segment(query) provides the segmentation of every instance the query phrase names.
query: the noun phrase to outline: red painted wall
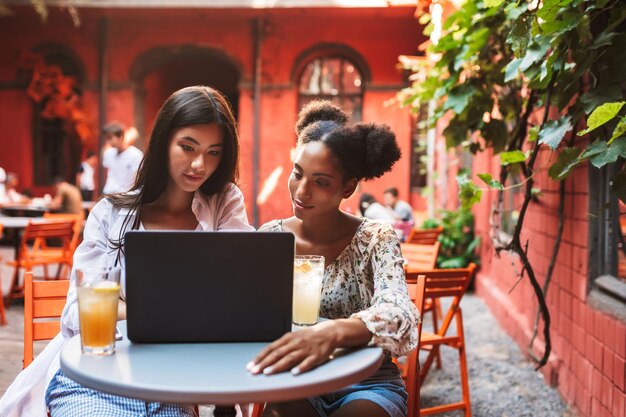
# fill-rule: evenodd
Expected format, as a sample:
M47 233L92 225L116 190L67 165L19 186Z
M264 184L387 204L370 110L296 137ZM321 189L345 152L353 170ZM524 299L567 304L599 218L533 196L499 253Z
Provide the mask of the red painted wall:
M626 323L588 305L588 172L584 167L578 170L567 180L566 219L562 242L547 299L552 321L551 331L552 351L548 364L542 371L547 382L555 385L565 400L583 416L625 416ZM518 258L505 253L499 258L495 257L489 234L489 211L496 193L487 193L475 210L477 231L482 237L481 259L482 265L476 281L477 292L486 302L500 323L525 352L531 338L537 304L531 287L526 278L517 284L520 265ZM530 205L525 223L524 241L529 239L529 256L542 285L545 278L557 230L558 184L547 177L547 167L535 178L543 193L538 202ZM474 172L498 173L498 159L481 154L474 160ZM548 167L551 153L544 151L536 165ZM543 341L540 336L533 349L536 355L543 354Z
M364 120L388 123L397 135L404 156L391 173L378 180L363 184L363 189L381 198L383 189L393 185L400 189L402 199L409 199L410 126L411 120L407 111L383 105L404 83L403 75L396 69L397 55L415 54L423 36L410 7L377 9L303 9L235 10L199 9L189 10L79 9L82 26L74 29L67 15L52 9L47 23L43 24L30 8L16 8L17 16L3 19L0 28L0 64L0 112L5 134L0 137L0 166L18 173L24 187L32 187L31 106L23 85L16 81L17 60L21 54L42 43L59 43L72 50L85 69L84 91L96 125L99 95L98 51L100 22L105 17L108 23L107 50L109 65L106 74L109 86L105 111L107 120L118 120L128 125L140 124L137 107L144 113L143 130L138 146L145 146L154 113L168 93L163 86L168 84L157 66L142 79L133 79L131 73L146 63L145 54L157 48L177 49L186 45L218 51L240 70L239 107L242 157L241 184L251 216L253 179L252 164L253 104L251 86L253 66L253 18L263 18L265 33L262 46L262 83L259 191L275 169L282 169L274 189L259 208L260 223L292 214L286 188L287 177L290 171L290 150L295 142L293 127L297 114L297 91L292 74L302 53L320 44L335 43L353 51L365 61L371 75L365 87L363 111ZM143 108L135 92L142 87L147 89ZM345 202L345 209L355 210L357 196ZM45 188L35 188L35 194L46 192Z

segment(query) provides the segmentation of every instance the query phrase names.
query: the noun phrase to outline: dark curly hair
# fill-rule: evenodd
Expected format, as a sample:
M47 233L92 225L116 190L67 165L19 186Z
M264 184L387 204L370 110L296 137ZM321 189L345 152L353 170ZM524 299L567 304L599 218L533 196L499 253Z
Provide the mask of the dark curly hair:
M386 172L390 171L395 162L399 160L401 153L396 141L395 135L388 126L382 124L366 123L347 124L349 118L347 113L332 102L324 100L318 100L307 104L300 112L296 126L296 132L298 136L298 145L319 141L323 142L330 150L337 159L343 172L344 179L368 180L382 176Z

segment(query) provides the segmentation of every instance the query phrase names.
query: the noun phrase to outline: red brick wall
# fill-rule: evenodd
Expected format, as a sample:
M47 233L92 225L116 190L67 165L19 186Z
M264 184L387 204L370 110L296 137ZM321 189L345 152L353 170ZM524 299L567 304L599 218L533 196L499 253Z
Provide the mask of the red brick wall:
M131 79L131 73L146 52L160 47L173 48L186 45L220 51L241 71L239 116L242 154L241 184L250 214L254 197L252 193L252 160L253 106L251 93L253 39L252 22L255 17L264 17L266 33L263 42L263 91L262 96L259 189L278 166L282 169L277 185L266 202L260 206L260 222L290 215L292 211L285 184L290 170L290 152L295 140L293 128L297 110L297 86L293 84L292 73L299 55L310 48L323 43L337 43L356 52L367 63L371 76L365 91L363 110L364 120L386 122L396 132L404 155L391 173L378 180L363 184L363 189L381 198L383 189L392 185L400 188L401 198L409 199L410 127L411 120L407 111L384 105L406 81L396 67L399 54L415 54L423 36L410 7L379 9L315 9L227 10L205 9L184 10L80 9L81 28L73 28L67 14L52 9L47 23L43 24L30 8L17 8L17 16L4 19L0 31L0 87L0 118L7 118L0 140L0 166L18 173L24 187L32 187L31 106L23 86L16 82L17 62L20 55L41 43L59 43L71 49L85 67L86 77L84 88L96 127L98 120L98 31L100 19L107 15L109 61L106 118L131 125L138 124L136 109L141 106L135 94L137 80ZM164 83L157 70L147 74L142 86L149 88L143 108L145 114L144 131L149 130L154 112L167 92L158 89ZM356 207L356 197L345 202L345 208L353 211ZM45 192L45 188L35 188L36 195ZM137 145L145 145L145 138L141 138Z
M551 330L552 350L548 365L542 370L547 382L555 385L567 403L579 411L580 415L592 417L614 416L623 417L625 412L626 324L588 305L588 180L587 168L577 170L567 182L566 221L560 250L547 298L552 320ZM487 193L475 211L478 231L483 239L481 254L482 265L477 280L477 292L486 302L500 323L525 352L530 340L537 306L532 289L526 278L515 286L521 268L517 257L502 253L500 258L495 257L489 234L489 210L496 194ZM545 169L535 178L543 193L538 202L530 205L525 224L524 241L529 239L529 256L542 285L545 278L557 230L558 184L548 179ZM497 159L485 154L475 158L474 173L487 172L497 173ZM536 166L549 167L550 152L543 152ZM543 340L539 336L533 350L536 355L543 353Z

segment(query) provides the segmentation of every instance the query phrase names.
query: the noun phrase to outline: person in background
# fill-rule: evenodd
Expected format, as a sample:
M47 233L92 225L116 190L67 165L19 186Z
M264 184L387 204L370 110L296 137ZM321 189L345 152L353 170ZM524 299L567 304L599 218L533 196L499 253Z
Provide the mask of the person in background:
M80 191L83 201L92 201L95 188L95 170L97 162L97 157L96 153L88 150L86 158L81 164L76 175L76 184Z
M126 134L124 126L118 122L112 122L103 127L102 131L106 140L110 147L103 152L102 161L103 167L107 169L107 177L103 191L104 194L108 194L121 193L129 191L134 182L141 162L143 158L143 152L128 142L125 138Z
M387 223L391 224L395 222L396 220L395 216L393 211L387 208L381 204L377 202L374 196L368 193L363 193L360 198L359 208L362 216L369 219Z
M384 202L385 206L394 211L397 217L397 219L406 222L413 222L413 210L411 206L406 202L399 199L399 193L397 187L391 187L386 189L384 193Z
M17 188L19 181L17 174L10 172L6 175L5 192L5 203L13 203L15 204L28 202L29 198L17 191Z
M56 176L53 182L56 192L56 194L49 205L49 209L55 212L73 214L82 214L83 211L82 206L82 197L79 188L69 183L59 176Z

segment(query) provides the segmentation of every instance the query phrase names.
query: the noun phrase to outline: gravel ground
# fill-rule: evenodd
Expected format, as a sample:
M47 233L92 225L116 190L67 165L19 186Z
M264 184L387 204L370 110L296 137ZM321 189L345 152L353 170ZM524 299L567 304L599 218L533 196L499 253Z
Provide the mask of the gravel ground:
M564 403L556 390L547 386L541 373L534 371L533 364L526 360L513 340L501 329L493 316L481 299L471 294L466 294L461 304L462 308L466 341L472 415L476 417L571 417L575 415ZM436 370L434 363L421 391L422 407L459 401L461 397L458 351L444 346L441 351L442 355L443 370ZM463 416L463 411L447 412L441 416ZM426 316L424 328L426 329L430 321L430 316ZM451 328L455 329L454 322Z

